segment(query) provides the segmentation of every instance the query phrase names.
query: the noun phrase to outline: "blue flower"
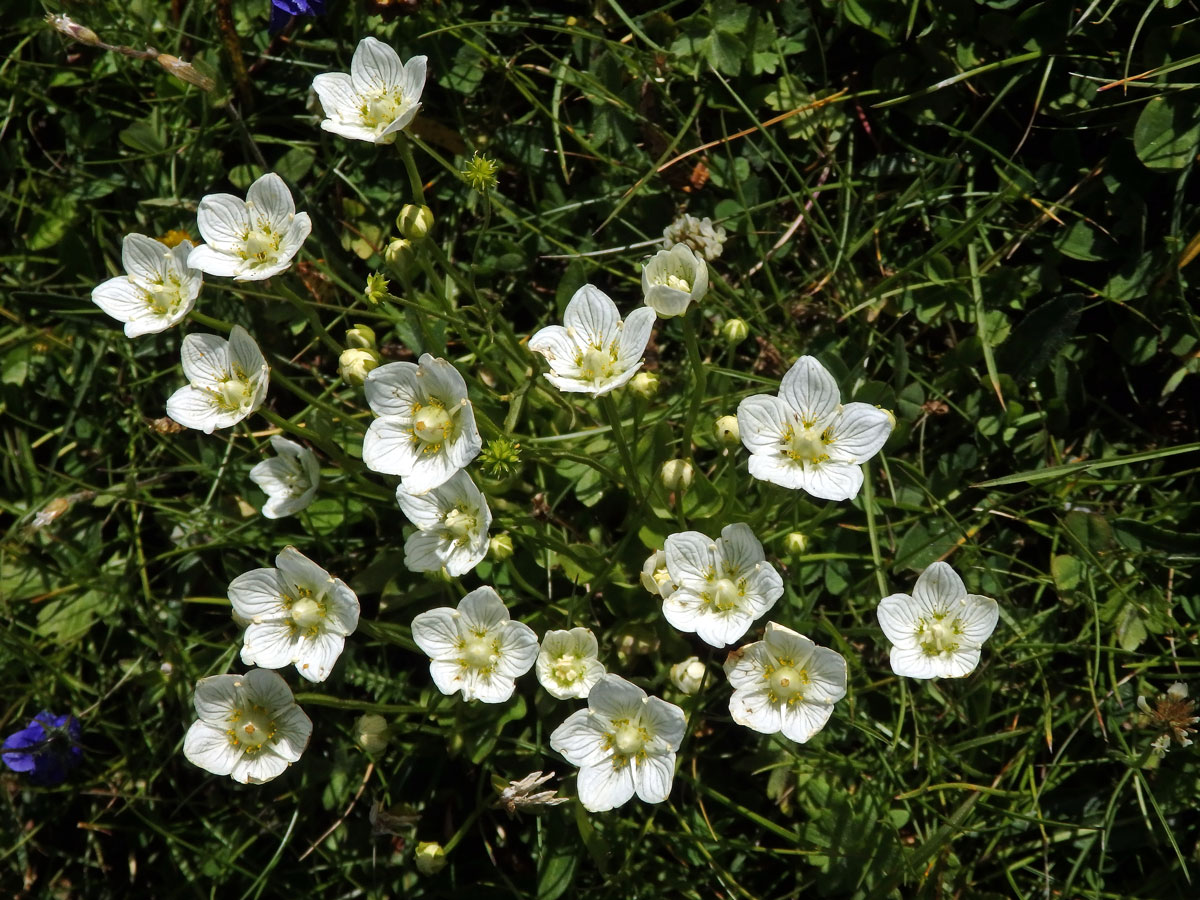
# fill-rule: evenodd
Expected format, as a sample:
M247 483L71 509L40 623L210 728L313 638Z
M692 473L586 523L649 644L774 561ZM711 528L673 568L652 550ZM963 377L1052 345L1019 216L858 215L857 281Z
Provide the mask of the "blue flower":
M280 31L292 16L299 15L315 16L324 14L326 0L271 0L272 5L269 26L269 32L274 33Z
M6 766L14 772L27 773L31 783L50 786L61 784L66 778L69 770L79 764L82 757L82 748L79 743L81 728L80 721L70 714L58 716L43 710L23 729L7 737L4 741L0 758Z

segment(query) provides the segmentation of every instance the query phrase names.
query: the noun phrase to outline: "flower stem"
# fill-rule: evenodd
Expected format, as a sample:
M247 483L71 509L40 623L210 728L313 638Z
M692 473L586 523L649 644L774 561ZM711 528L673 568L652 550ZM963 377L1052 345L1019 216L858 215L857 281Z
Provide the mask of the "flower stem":
M699 350L693 317L699 314L690 311L683 316L682 324L686 349L693 375L692 400L684 428L682 444L682 455L686 458L692 458L692 434L706 390L706 372Z
M863 498L867 522L869 541L873 559L873 565L881 598L889 594L884 574L884 567L881 559L878 534L875 519L875 501L872 477L869 463L864 463Z
M606 394L599 398L601 407L609 424L625 468L630 491L634 494L640 506L645 505L645 496L640 483L634 459L622 431L621 422L616 406L611 394Z
M410 189L413 197L412 202L419 204L424 204L424 187L413 156L411 144L407 138L403 136L395 143L399 152L410 182Z

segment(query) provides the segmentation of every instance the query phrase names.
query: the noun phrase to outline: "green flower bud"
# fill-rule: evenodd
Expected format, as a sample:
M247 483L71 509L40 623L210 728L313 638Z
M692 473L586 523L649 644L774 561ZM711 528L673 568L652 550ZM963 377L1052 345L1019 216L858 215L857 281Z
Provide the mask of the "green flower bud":
M649 399L657 394L659 386L659 378L655 373L643 371L638 372L629 383L631 389L637 394L645 399Z
M493 160L476 152L463 171L462 174L472 188L480 193L485 193L496 186L497 182L496 174L499 170L499 164Z
M372 350L376 348L376 335L372 328L364 324L355 323L352 328L345 332L345 343L348 348L359 348Z
M356 348L351 348L342 352L339 358L339 374L343 380L352 385L361 385L369 372L380 364L381 358L378 352L372 349Z
M488 553L489 557L499 562L509 559L513 555L514 547L511 537L506 533L501 533L491 537L489 541L489 546Z
M676 491L685 490L692 484L694 472L692 464L688 461L683 459L672 459L663 463L660 472L660 477L664 486L669 490Z
M411 241L417 241L426 238L434 224L434 218L431 210L427 205L405 204L396 218L396 226L402 237Z
M390 270L399 277L404 278L417 266L417 257L411 241L403 238L398 238L391 241L385 251L385 260Z
M784 537L784 546L787 553L796 558L806 552L808 545L808 536L799 532L791 532Z
M719 442L727 446L737 446L740 442L740 432L737 417L732 415L725 415L716 419L714 423L714 432Z
M748 325L744 320L735 318L727 320L721 327L721 336L730 347L735 347L747 338L749 333Z
M446 864L445 852L442 846L436 842L419 842L415 854L415 861L418 871L423 875L434 875L442 870Z
M377 272L368 277L367 283L364 294L367 299L373 306L383 301L388 296L389 281Z
M355 729L357 743L364 750L371 753L379 752L386 748L389 739L387 722L383 717L375 714L365 714L358 719Z

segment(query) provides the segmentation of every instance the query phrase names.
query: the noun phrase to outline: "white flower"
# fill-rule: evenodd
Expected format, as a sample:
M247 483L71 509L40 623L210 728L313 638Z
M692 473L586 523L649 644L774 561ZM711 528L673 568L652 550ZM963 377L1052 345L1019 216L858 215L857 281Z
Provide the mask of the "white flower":
M451 576L460 576L470 571L486 556L489 547L488 532L492 517L484 497L465 470L458 470L443 484L422 494L411 494L402 484L397 488L396 499L403 512L419 529L408 538L405 544L405 565L413 572L440 571L443 567Z
M781 576L766 562L762 546L745 523L725 526L716 542L699 532L690 531L670 535L665 542L666 569L675 589L664 596L663 613L669 623L681 631L693 632L710 645L720 648L742 637L754 621L771 609L784 591Z
M998 619L998 606L995 600L979 595L968 594L962 580L949 564L940 561L932 564L918 576L912 595L895 594L882 599L877 610L881 628L893 645L890 654L891 669L898 675L915 678L962 677L973 671L978 664L982 644L994 632Z
M417 494L438 487L477 456L482 446L464 379L449 362L426 353L420 357L419 364L400 362L380 366L369 373L364 382L366 399L378 418L372 422L364 439L362 460L373 471L400 476L407 492Z
M244 663L275 669L294 664L299 673L309 681L320 682L326 679L343 649L346 636L354 632L358 623L360 608L356 594L345 584L289 545L276 556L276 568L261 568L239 575L229 584L228 593L235 617L250 623L246 628L241 658Z
M742 443L751 451L749 470L752 476L787 488L802 489L816 497L833 501L855 498L864 479L860 464L879 452L889 436L895 421L892 413L859 401L842 406L836 381L814 357L804 356L783 377L778 397L755 394L741 401L737 414Z
M323 129L347 138L383 144L393 143L397 134L411 123L420 105L419 101L425 84L427 57L418 55L402 65L396 50L371 36L361 40L352 57L350 73L328 73L315 76L312 86L319 98L327 118L320 123Z
M551 734L550 746L580 768L577 785L579 800L589 811L602 812L623 805L636 793L645 803L663 802L670 794L677 751L685 732L685 715L679 707L655 697L648 697L644 691L617 675L607 674L599 680L588 696L589 709L576 711Z
M122 245L122 263L127 274L109 279L93 289L91 296L93 302L105 313L124 323L124 334L130 338L163 331L179 322L192 310L203 282L200 271L186 264L192 247L191 241L183 240L173 248L142 234L132 233L124 237Z
M448 695L461 690L464 699L492 703L504 702L513 694L516 679L533 667L538 651L538 642L534 631L523 623L511 620L501 599L492 587L483 586L467 594L454 609L442 607L419 614L412 622L412 636L417 645L431 659L430 672L440 692Z
M845 659L837 652L817 645L807 637L773 622L767 622L763 640L746 645L728 655L724 668L733 690L729 706L734 722L766 735L781 732L789 739L803 743L823 728L831 714L834 703L846 695L847 669Z
M565 326L552 325L541 329L529 339L529 348L545 357L553 371L544 377L564 392L586 392L597 397L625 384L639 369L655 318L654 311L647 307L637 309L622 323L615 303L608 296L592 285L586 284L573 295L564 313Z
M696 255L687 244L680 243L667 250L661 250L644 265L642 272L642 287L646 305L652 308L658 316L665 318L682 315L691 303L698 303L707 292L709 280L707 266L703 258Z
M674 590L675 586L672 582L666 566L666 556L664 550L657 550L649 556L643 565L640 575L640 582L645 589L652 594L663 597L667 596Z
M706 670L705 664L697 656L692 656L672 666L669 671L669 678L673 685L684 694L693 695L699 691L702 684Z
M307 448L283 437L276 435L270 438L272 447L278 455L257 463L249 473L250 479L269 496L261 511L266 518L274 519L296 514L306 508L312 501L320 482L319 464L314 453Z
M590 630L582 627L578 627L568 630L553 630L546 632L542 640L535 671L538 681L556 699L585 699L593 687L605 673L604 665L598 661L598 642Z
M210 433L215 429L230 427L248 416L260 407L266 395L269 379L269 371L265 358L252 337L240 326L234 325L228 340L209 334L189 334L184 338L181 350L181 363L189 384L179 389L167 400L167 416L182 425Z
M663 230L663 243L665 248L670 249L677 244L684 243L710 261L721 255L726 238L726 230L719 226L714 227L709 217L699 219L689 214L683 214Z
M228 775L241 783L260 783L272 780L300 758L311 736L312 722L296 704L291 689L277 673L260 669L252 669L244 675L219 675L200 679L196 685L194 705L199 718L188 730L184 744L184 754L190 762L216 775Z
M194 248L188 256L188 264L210 275L233 278L238 281L253 281L266 279L287 269L311 230L311 222L308 213L296 213L293 199L282 178L272 172L260 177L249 187L246 200L224 193L205 195L198 205L197 226L207 243Z

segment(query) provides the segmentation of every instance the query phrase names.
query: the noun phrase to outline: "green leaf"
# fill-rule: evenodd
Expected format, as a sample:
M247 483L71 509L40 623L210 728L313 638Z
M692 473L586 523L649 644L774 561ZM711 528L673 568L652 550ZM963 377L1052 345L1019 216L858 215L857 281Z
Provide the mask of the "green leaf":
M999 354L999 367L1019 382L1028 380L1043 370L1063 348L1078 326L1084 302L1080 294L1067 294L1055 298L1034 309L1014 328Z
M115 596L100 591L90 590L82 594L58 596L39 606L36 632L61 644L72 643L85 635L98 617L110 611L117 600Z
M133 123L121 131L118 136L121 142L138 152L146 154L155 154L162 153L166 148L165 139L155 127L145 120L140 120Z
M1152 460L1184 453L1200 450L1200 442L1158 449L1094 461L1085 461L1031 470L973 484L972 487L983 488L1019 483L1030 483L1070 475L1083 475L1095 470L1116 466Z
M1200 143L1200 123L1196 106L1179 95L1161 96L1151 99L1142 110L1134 129L1133 140L1135 152L1144 165L1155 171L1168 171L1181 169L1193 159Z
M1082 576L1082 565L1076 557L1066 554L1054 556L1051 562L1051 572L1057 591L1061 594L1069 593L1079 586Z
M1113 529L1101 514L1079 510L1073 510L1067 514L1064 520L1064 525L1075 537L1080 543L1094 553L1100 553L1110 549L1114 542Z

